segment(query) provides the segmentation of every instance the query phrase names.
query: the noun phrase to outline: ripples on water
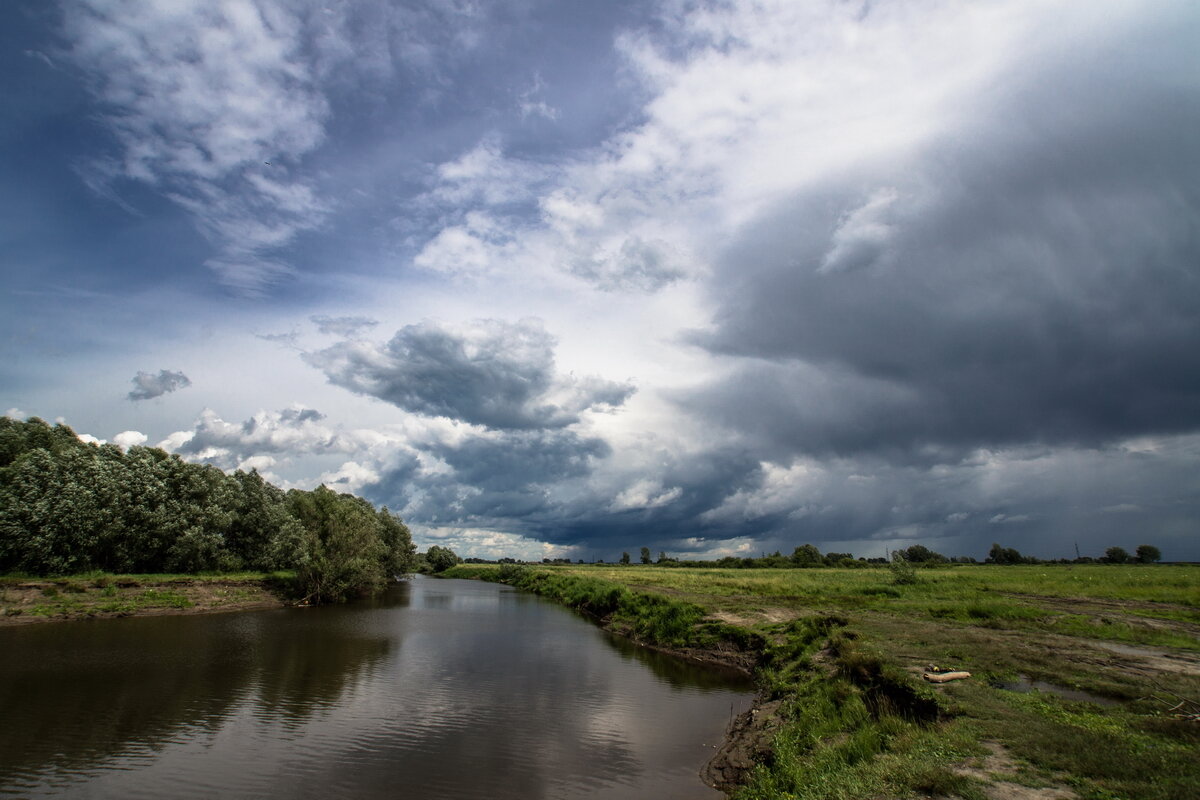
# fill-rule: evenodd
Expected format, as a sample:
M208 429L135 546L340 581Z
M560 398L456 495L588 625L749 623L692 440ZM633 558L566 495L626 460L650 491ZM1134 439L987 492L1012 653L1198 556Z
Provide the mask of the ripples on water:
M0 794L16 796L200 797L625 798L720 798L701 784L696 774L720 740L731 714L746 709L752 696L745 682L637 648L600 631L562 608L495 584L417 578L374 602L345 607L35 625L0 630Z

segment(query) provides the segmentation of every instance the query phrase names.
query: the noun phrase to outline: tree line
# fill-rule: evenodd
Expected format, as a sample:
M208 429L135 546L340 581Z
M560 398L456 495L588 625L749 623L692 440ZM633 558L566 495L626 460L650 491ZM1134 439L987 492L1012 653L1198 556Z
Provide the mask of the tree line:
M923 565L980 563L974 557L964 556L948 557L920 544L892 551L886 557L858 558L847 552L830 552L823 554L812 543L796 546L792 554L786 555L779 551L756 558L729 556L714 560L680 560L661 551L657 560L652 559L650 547L640 547L640 563L682 567L767 568L861 567L890 564L898 560L906 563ZM995 543L982 563L1000 565L1066 563L1082 564L1093 563L1123 564L1134 563L1153 563L1161 560L1161 551L1153 545L1139 545L1133 554L1120 547L1109 547L1101 558L1081 557L1070 559L1044 560L1021 554L1018 550ZM633 563L629 552L623 552L619 560L620 564L627 565Z
M23 422L0 417L0 574L61 575L97 570L126 573L295 570L297 595L310 602L334 602L382 588L393 577L413 570L416 553L407 526L385 507L377 510L366 500L321 486L311 491L281 489L264 480L255 470L227 474L216 467L189 463L158 448L84 443L68 425L51 425L35 416Z

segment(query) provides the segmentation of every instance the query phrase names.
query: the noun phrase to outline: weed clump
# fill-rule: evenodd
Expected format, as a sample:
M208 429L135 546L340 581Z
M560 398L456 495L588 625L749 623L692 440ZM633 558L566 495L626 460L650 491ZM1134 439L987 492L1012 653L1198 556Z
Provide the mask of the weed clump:
M897 585L909 585L916 584L918 580L915 568L900 551L892 552L889 568L892 575L893 583Z

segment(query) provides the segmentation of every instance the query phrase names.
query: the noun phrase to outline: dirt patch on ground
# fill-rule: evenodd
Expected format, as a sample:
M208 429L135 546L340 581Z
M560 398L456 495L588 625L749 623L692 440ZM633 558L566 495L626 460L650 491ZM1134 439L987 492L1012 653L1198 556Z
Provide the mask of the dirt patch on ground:
M1088 640L1088 646L1116 655L1107 656L1106 663L1133 673L1143 674L1162 673L1173 673L1192 676L1200 676L1200 655L1176 651L1170 651L1160 648L1150 648L1096 640Z
M1038 786L1025 785L1031 781L1022 775L1020 766L999 742L985 741L980 743L991 751L987 756L972 759L954 768L955 773L981 781L984 793L990 800L1073 800L1079 796L1066 785L1054 783Z
M0 585L0 627L84 619L141 616L183 615L284 607L285 601L260 580L232 579L210 579L149 581L121 577L87 582L75 580L42 580Z
M803 615L792 609L773 607L767 607L740 614L726 611L719 611L712 614L711 618L720 622L741 627L752 628L758 625L788 622Z

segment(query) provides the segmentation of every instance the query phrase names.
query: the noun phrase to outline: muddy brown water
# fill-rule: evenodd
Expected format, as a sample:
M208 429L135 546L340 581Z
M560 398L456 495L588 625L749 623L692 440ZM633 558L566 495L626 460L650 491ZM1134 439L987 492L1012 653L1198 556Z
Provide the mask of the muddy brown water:
M289 609L195 616L98 620L0 629L0 795L26 797L151 798L171 797L406 798L720 798L697 778L732 717L750 706L753 690L745 679L639 648L542 599L492 583L416 578L373 602L333 608Z

